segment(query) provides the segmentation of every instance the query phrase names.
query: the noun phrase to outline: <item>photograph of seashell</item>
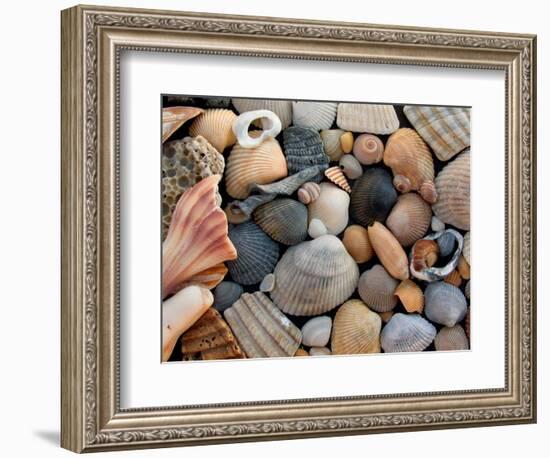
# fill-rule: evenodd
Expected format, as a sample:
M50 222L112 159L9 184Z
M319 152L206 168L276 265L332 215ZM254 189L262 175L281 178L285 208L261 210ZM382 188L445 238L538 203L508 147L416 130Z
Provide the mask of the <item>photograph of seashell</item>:
M470 161L470 108L300 100L256 99L169 94L162 97L161 173L162 331L162 362L186 362L263 358L330 357L388 353L470 351L471 304Z

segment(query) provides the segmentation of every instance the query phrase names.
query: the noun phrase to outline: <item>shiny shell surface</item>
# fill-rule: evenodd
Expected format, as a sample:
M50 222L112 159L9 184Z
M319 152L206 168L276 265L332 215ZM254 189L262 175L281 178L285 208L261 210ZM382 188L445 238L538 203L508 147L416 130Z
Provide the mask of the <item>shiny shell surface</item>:
M409 272L407 256L403 248L389 230L383 224L375 222L368 227L368 233L370 242L377 256L384 267L391 276L397 279L404 280L409 278Z

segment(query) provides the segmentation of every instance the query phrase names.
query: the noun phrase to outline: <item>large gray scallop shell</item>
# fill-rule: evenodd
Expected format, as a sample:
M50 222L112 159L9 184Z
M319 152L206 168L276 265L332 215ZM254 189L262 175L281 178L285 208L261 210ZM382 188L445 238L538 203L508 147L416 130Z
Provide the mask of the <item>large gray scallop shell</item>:
M454 326L465 318L467 310L467 302L465 297L460 289L448 283L439 281L429 284L425 291L425 312L426 316L430 321L450 327Z
M229 281L222 281L214 290L214 306L218 311L222 312L229 307L236 301L237 301L243 292L243 287L235 282Z
M386 352L415 352L422 351L428 347L433 341L437 332L435 327L420 315L414 314L395 313L390 320L382 330L381 335L381 347Z
M316 165L329 165L329 157L325 154L323 143L319 133L310 128L297 127L293 126L283 130L283 137L284 153L286 157L289 174L293 174ZM321 181L321 174L317 179L316 181Z
M234 226L230 226L228 236L235 247L237 252L237 259L235 260L226 262L229 272L233 280L242 285L252 285L260 282L267 274L272 272L279 257L279 245L266 234L262 230L259 226L250 221Z
M294 245L306 239L308 226L308 211L306 206L300 202L289 198L279 198L265 204L257 208L253 214L254 219L261 229L273 239L285 245Z

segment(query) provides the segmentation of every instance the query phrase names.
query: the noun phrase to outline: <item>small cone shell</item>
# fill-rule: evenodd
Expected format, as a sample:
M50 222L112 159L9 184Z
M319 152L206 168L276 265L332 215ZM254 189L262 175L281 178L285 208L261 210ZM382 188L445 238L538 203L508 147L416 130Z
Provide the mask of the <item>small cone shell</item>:
M402 246L406 247L410 246L425 235L430 226L432 213L431 208L417 193L408 193L399 196L386 221L387 226Z
M325 172L325 176L332 182L338 186L342 189L351 194L351 188L342 170L339 166L329 167Z
M409 274L407 257L403 249L397 240L389 230L385 226L378 222L374 222L368 229L369 239L376 254L384 267L390 275L397 279L404 280L408 278Z
M424 308L424 295L419 285L408 279L402 281L396 289L395 294L399 299L408 313L422 313Z
M386 270L380 265L374 265L371 269L364 271L360 277L358 285L358 293L362 300L373 310L377 312L386 312L392 310L397 304L397 298L394 294L399 282L388 274Z
M465 331L459 324L452 327L443 327L436 336L434 342L436 351L448 351L469 350L469 342Z
M226 148L235 144L236 138L232 129L233 124L237 117L233 111L226 109L208 109L193 121L189 129L190 135L194 137L199 135L207 139L218 152L222 153Z
M342 241L347 251L357 263L363 263L368 261L372 258L374 251L368 237L368 230L359 225L351 225L346 228Z
M200 108L183 106L177 106L173 107L162 108L162 121L163 125L162 134L162 141L163 143L177 130L187 121L195 117L204 112L204 110Z

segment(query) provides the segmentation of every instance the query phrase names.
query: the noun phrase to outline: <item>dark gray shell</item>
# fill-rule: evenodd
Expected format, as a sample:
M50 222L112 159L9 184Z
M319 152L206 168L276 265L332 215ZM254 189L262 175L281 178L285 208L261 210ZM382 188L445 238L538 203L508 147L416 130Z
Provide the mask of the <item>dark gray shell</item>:
M329 165L329 157L325 154L323 143L319 133L313 129L293 126L288 128L283 131L283 137L284 153L286 157L289 174L293 174L316 165ZM319 181L323 178L321 174L313 181Z
M425 291L425 315L430 321L450 327L460 322L465 318L467 310L467 302L465 297L460 289L448 283L440 281L429 284Z
M261 227L250 221L234 226L229 226L229 238L236 248L237 254L237 259L232 261L227 261L226 265L233 280L242 285L251 285L259 283L267 274L272 272L277 262L279 255L279 245L262 231Z
M218 311L222 312L226 309L233 305L234 302L237 301L243 292L243 287L235 282L227 281L223 281L214 289L214 306Z
M440 255L444 257L451 254L456 244L456 238L452 233L448 232L444 232L438 239L437 237L437 243L439 247Z
M360 224L366 227L375 221L384 222L395 203L397 199L397 192L394 188L391 175L385 170L377 167L366 169L365 173L355 182L352 190L350 208L352 218Z
M253 218L263 231L273 239L285 245L294 245L306 239L308 226L308 211L306 206L300 202L289 198L280 198L267 203L257 208L253 214Z
M415 352L422 351L428 347L433 341L437 332L435 327L420 315L414 314L395 313L390 320L382 330L381 335L381 347L386 352Z

